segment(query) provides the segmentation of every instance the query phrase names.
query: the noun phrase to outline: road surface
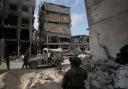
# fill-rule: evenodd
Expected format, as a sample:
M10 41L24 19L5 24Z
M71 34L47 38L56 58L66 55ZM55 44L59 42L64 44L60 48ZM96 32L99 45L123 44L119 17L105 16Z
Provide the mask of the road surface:
M62 71L58 70L56 69L58 68L51 67L47 68L35 69L23 69L23 70L21 69L22 65L22 62L12 62L11 65L11 70L7 71L3 69L6 69L6 65L4 64L1 65L0 68L4 68L1 70L0 71L1 71L0 78L0 89L62 89L61 84L64 72L69 68L69 61L66 60L63 64L62 62Z

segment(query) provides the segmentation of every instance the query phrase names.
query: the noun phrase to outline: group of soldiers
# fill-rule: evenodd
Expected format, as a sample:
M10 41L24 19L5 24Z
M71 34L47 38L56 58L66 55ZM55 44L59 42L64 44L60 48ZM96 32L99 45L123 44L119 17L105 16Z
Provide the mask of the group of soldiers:
M28 68L29 64L28 65L29 54L29 50L27 50L24 55L22 59L23 59L23 61L22 70L24 67ZM7 70L10 70L10 61L11 59L9 54L7 55L6 56L6 60Z

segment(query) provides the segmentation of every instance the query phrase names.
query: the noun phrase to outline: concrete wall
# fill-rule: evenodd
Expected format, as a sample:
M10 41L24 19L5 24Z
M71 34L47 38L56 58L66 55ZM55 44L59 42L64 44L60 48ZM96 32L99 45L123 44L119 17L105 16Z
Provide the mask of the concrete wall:
M45 30L45 31L49 31L55 33L61 33L66 34L70 34L70 30L69 26L65 24L61 24L49 23L45 22L44 26Z
M126 44L128 44L128 10L128 0L86 0L87 2L87 8L89 16L90 17L88 17L90 21L89 20L90 27L89 25L90 33L90 44L91 52L93 56L94 59L101 59L108 58L106 54L107 54L105 50L110 54L110 56L115 57L116 57L116 53L118 53L120 48ZM98 2L92 2L94 1L100 1ZM104 48L105 46L105 49Z
M46 10L53 12L61 13L66 14L70 14L70 9L69 8L65 6L57 5L50 3L44 2L44 6Z
M70 23L71 22L70 17L69 15L60 14L54 13L49 13L45 18L46 21L61 22L62 23Z

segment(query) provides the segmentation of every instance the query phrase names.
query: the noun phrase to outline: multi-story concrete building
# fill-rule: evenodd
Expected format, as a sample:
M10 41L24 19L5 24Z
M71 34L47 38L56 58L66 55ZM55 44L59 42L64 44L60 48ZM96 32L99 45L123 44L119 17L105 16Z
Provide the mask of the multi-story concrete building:
M35 0L0 0L0 39L3 39L5 43L5 52L6 54L10 53L13 54L18 55L25 52L28 48L30 45L32 41L32 33L34 18L33 16L34 12L35 4ZM4 44L2 43L2 41L0 45Z
M62 5L58 5L50 3L44 2L42 6L40 7L39 16L39 32L40 42L41 48L46 48L44 47L51 48L57 48L70 49L70 44L71 32L70 28L71 24L70 9L71 8Z
M85 0L85 1L87 12L89 24L90 38L90 48L93 58L96 59L112 58L113 57L115 58L117 53L119 52L120 48L127 44L128 44L128 9L128 0Z

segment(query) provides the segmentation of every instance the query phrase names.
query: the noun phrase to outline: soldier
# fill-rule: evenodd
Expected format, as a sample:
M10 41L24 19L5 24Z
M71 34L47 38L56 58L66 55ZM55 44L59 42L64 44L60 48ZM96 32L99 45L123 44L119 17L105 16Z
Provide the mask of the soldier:
M70 57L69 61L70 60L71 69L70 69L65 73L62 84L62 88L65 89L85 89L85 85L84 80L88 79L87 78L87 74L84 69L80 67L81 61L78 57Z
M10 68L10 58L11 54L9 53L11 53L8 49L8 45L6 45L6 49L5 56L7 68L8 71Z
M23 70L24 66L26 66L27 69L28 64L29 52L29 51L28 49L25 53L23 63L24 61L22 68Z
M7 70L11 69L10 68L10 53L6 58L6 60Z

